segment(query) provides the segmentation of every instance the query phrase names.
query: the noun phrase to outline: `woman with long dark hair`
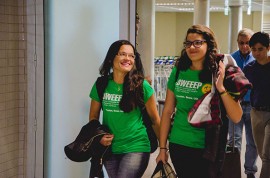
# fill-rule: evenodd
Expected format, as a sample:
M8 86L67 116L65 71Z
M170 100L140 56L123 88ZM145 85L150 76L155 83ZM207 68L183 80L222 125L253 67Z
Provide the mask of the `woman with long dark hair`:
M100 68L100 75L108 77L108 82L105 89L102 101L102 103L99 97L96 85L96 82L93 86L90 94L91 100L90 112L89 117L90 121L95 119L99 119L101 106L103 110L103 124L109 128L111 134L108 134L102 137L100 143L105 146L111 145L113 154L104 164L107 172L110 178L138 178L142 176L147 167L150 155L150 144L147 133L146 128L143 123L141 108L145 105L147 111L152 121L154 130L157 136L159 136L159 132L160 118L158 113L154 96L154 91L150 84L144 79L144 71L140 56L132 44L126 40L120 40L113 43L110 47L103 63Z
M188 114L191 109L198 99L211 90L212 82L212 76L216 76L214 80L215 89L219 92L221 113L224 128L228 131L228 122L227 115L233 122L238 123L242 115L242 110L239 102L234 100L227 91L223 84L225 73L225 67L223 62L218 60L218 48L215 36L211 29L202 25L192 25L187 31L181 54L174 67L169 78L164 108L161 119L160 142L160 151L156 160L165 163L168 159L168 149L174 167L178 176L182 178L210 178L214 175L219 173L211 173L210 169L214 166L218 167L215 161L219 161L219 155L214 155L215 157L213 164L203 156L207 146L206 142L214 142L206 139L206 129L193 127L188 121ZM224 154L226 143L226 134L223 134L223 145L216 145L215 149L222 150ZM173 125L170 132L171 122L171 114L176 110ZM169 148L167 148L167 137L169 140Z

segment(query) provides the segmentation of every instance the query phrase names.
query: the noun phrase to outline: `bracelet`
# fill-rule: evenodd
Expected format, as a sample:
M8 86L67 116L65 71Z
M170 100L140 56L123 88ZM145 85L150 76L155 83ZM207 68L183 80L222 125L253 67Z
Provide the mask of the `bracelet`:
M219 96L227 95L227 91L225 90L219 93L221 95Z
M168 150L168 148L164 147L160 147L160 149L163 149Z

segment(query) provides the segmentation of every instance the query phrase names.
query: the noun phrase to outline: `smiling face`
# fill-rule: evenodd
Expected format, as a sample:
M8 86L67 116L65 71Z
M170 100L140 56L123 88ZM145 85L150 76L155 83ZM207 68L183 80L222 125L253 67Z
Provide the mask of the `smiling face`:
M127 73L134 67L135 59L134 51L132 47L133 46L127 45L122 45L119 50L117 55L115 57L113 61L113 71L117 73L119 72L122 73L126 74Z
M207 50L207 44L206 42L202 42L201 46L199 47L195 47L194 44L187 48L186 46L186 51L188 56L192 62L193 63L203 63ZM186 41L188 42L201 41L206 41L204 40L202 35L195 33L189 33L187 36Z

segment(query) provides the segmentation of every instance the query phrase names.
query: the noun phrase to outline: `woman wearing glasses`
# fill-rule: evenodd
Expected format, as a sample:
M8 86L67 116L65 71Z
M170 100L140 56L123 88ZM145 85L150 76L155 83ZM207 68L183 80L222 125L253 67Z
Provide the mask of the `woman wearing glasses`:
M223 62L217 60L217 55L218 51L217 44L214 33L208 27L201 25L194 25L187 30L186 38L183 44L184 47L178 60L170 75L168 82L168 86L164 108L161 119L160 140L160 151L156 161L168 162L168 149L174 167L178 176L182 178L208 178L217 177L219 167L222 163L218 162L224 155L228 125L228 119L225 118L227 114L231 120L236 123L241 119L242 114L241 105L228 94L226 89L223 84L225 69ZM190 110L198 99L211 90L212 82L212 73L217 75L214 83L217 91L220 93L220 103L223 119L224 133L218 136L224 140L222 146L218 145L216 149L223 151L223 154L216 153L214 160L210 161L205 158L206 142L214 142L211 139L206 141L207 130L203 128L197 128L190 125L187 118ZM173 124L170 132L171 122L171 114L176 110ZM167 137L169 141L169 149L167 146Z
M142 176L147 167L150 155L150 144L146 130L142 120L141 106L145 105L153 124L153 128L157 136L159 136L159 132L160 118L158 113L154 96L154 91L150 84L144 79L144 72L140 56L134 47L129 41L124 40L120 40L113 43L110 47L99 71L101 76L108 76L108 82L104 92L102 101L100 100L96 83L94 85L90 93L91 101L90 112L89 117L90 121L95 119L99 119L101 106L103 110L103 124L109 127L110 133L102 137L100 143L105 146L111 145L112 151L112 155L104 164L107 172L110 178L138 178Z

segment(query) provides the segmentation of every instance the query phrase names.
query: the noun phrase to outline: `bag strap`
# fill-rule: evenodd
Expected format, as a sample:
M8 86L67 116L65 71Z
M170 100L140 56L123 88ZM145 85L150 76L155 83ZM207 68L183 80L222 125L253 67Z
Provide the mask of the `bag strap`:
M102 107L102 103L105 90L108 84L109 78L109 77L107 74L106 76L102 76L97 78L96 82L96 86L97 90L101 105L101 109Z
M215 86L214 77L215 79L214 74L212 74L212 80L211 93L213 93L214 95L215 91Z
M236 152L235 147L235 125L233 122L232 135L232 140L233 138L232 147L232 152L235 153Z

